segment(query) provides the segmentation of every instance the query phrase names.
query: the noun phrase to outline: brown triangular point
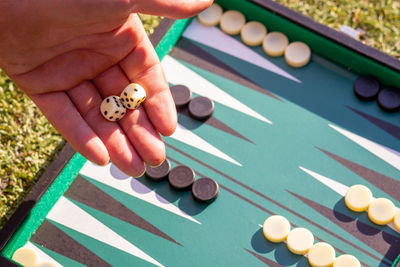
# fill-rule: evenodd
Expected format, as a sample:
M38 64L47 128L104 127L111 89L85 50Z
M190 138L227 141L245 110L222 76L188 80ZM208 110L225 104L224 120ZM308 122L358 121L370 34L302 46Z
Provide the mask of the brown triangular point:
M317 148L321 151L350 170L366 180L370 183L374 185L395 199L400 201L400 182L392 178L372 170L363 166L341 157L325 150L320 148Z
M179 245L182 245L176 241L144 219L110 196L93 184L88 181L83 177L78 175L65 194L65 196L69 198L84 204L100 211L114 217L140 228L153 234Z
M33 235L30 240L32 242L41 246L78 262L87 266L112 266L106 262L98 256L81 244L65 233L57 227L47 220L45 219L40 226Z
M379 261L381 259L347 240L343 237L320 225L311 219L291 209L284 205L279 202L272 199L266 195L256 190L234 178L226 174L198 159L192 156L172 145L166 142L165 144L172 149L180 153L190 159L196 162L217 173L240 186L265 199L270 202L275 204L302 219L308 222L318 228L328 233L346 243L356 248L375 259ZM248 199L247 199L235 192L225 187L224 188L220 183L220 187L226 190L240 198L246 201L252 205L272 215L273 213ZM339 249L335 249L340 252L345 253Z
M241 134L224 123L216 118L212 116L206 120L205 123L210 126L215 128L232 135L242 139L250 143L254 144L253 142ZM178 110L178 112L186 116L190 117L190 115L188 109L189 108L182 108Z
M400 140L400 127L380 119L368 114L362 112L354 108L347 106L347 108L351 109L351 110L369 121L374 124L378 127L385 131L394 137Z
M212 55L196 45L186 39L182 38L175 47L171 50L170 55L175 58L186 62L190 64L216 74L225 78L231 80L256 91L269 96L284 103L282 99L260 86L247 79L246 77Z
M353 236L384 256L392 262L394 261L398 254L400 250L400 238L384 232L360 221L350 217L337 211L334 211L326 207L315 202L290 191L287 191L291 194L316 211L340 227Z
M244 249L248 252L257 258L264 263L271 267L282 267L284 266L271 260L258 254L251 251L247 249Z

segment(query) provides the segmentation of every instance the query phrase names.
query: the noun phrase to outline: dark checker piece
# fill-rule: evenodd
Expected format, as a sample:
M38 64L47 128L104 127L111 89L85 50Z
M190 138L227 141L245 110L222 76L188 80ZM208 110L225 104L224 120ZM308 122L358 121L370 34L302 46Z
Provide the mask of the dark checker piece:
M203 121L207 119L211 116L214 111L214 105L213 101L206 97L200 96L198 96L190 101L189 106L189 112L191 116L195 119Z
M193 183L195 179L195 173L192 169L188 167L183 165L180 165L175 167L169 172L168 179L171 186L177 189L183 190L189 188Z
M354 88L354 92L356 96L363 100L372 100L378 95L380 88L380 84L378 80L374 77L370 76L360 76L355 80L353 88Z
M146 167L146 171L145 173L147 177L153 180L158 181L159 181L167 177L171 169L171 165L167 158L161 165L156 167L152 167L148 165Z
M197 180L193 183L192 189L192 193L194 198L199 201L209 203L215 200L218 194L219 190L219 186L217 182L212 179L208 178L201 178Z
M393 112L398 110L400 107L400 89L396 88L383 88L380 92L378 96L378 103L382 109Z
M192 97L192 94L188 87L187 87L183 85L175 85L170 88L172 96L174 100L175 104L178 109L187 106L190 101Z

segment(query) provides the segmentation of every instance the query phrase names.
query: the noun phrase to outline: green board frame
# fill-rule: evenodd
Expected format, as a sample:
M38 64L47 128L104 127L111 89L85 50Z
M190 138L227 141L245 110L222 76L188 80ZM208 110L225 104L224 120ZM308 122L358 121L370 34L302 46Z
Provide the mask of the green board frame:
M295 40L302 41L310 45L311 49L316 53L320 55L352 70L360 74L373 74L379 78L384 85L393 85L400 84L400 74L397 70L387 66L384 62L375 60L367 57L351 49L345 47L327 38L316 33L308 28L286 19L282 16L266 9L261 8L256 4L249 1L237 0L216 0L225 9L232 9L243 10L248 20L257 20L267 25L269 31L281 31L285 32L291 41ZM86 161L84 157L77 153L75 153L69 162L61 172L57 176L54 181L44 194L27 216L25 220L18 229L1 252L1 254L7 258L11 258L16 249L23 246L40 225L51 208L64 193L72 182ZM152 37L153 44L160 59L167 55L171 49L176 43L191 19L173 21L165 18ZM393 264L393 267L399 263L400 259L400 255ZM361 43L358 43L359 46L365 46ZM326 27L320 24L322 28Z

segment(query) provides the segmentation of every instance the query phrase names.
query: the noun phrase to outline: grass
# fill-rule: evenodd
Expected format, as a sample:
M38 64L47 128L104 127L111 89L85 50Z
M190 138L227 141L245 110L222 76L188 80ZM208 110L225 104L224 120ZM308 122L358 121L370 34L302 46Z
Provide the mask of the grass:
M3 225L52 159L64 142L62 138L47 121L33 104L12 82L0 69L0 179L0 228ZM367 32L361 41L400 59L400 2L396 0L378 0L374 1L366 0L355 1L337 0L328 0L324 1L314 0L275 0L311 17L320 22L337 29L343 24L355 28L359 27ZM144 15L140 15L147 33L151 34L159 22L160 18Z
M368 45L380 50L399 59L400 59L400 1L396 0L361 0L357 1L341 0L327 0L323 1L317 0L273 0L291 8L303 14L311 17L315 20L336 29L340 29L341 25L346 25L355 29L359 28L365 31L365 35L361 37L361 41Z

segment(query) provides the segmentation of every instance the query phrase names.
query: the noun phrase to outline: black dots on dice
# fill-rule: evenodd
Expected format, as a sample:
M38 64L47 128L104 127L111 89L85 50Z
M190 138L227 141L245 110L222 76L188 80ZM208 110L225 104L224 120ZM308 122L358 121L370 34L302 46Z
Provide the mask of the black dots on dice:
M162 164L156 167L152 167L148 165L146 167L146 171L145 173L146 177L147 177L154 181L160 181L165 179L169 174L171 169L171 165L168 159L166 159Z
M108 120L111 121L117 121L121 119L125 113L126 110L121 101L119 97L115 96L110 96L105 99L102 102L100 106L100 111L103 117Z
M187 106L189 103L192 97L192 93L189 89L189 88L183 85L175 85L170 88L171 93L177 109L180 109Z
M197 180L193 183L192 188L192 194L193 196L197 201L209 203L213 202L217 197L219 192L219 187L218 183L214 180L210 178L205 177Z
M214 110L214 104L212 100L206 97L200 96L199 96L192 99L189 104L189 113L191 117L197 120L204 121L206 120L213 114Z
M372 100L376 98L380 90L380 84L376 77L369 76L359 76L355 81L353 87L355 95L362 100L367 101L368 101Z
M380 107L384 110L391 112L399 111L400 107L400 90L399 88L389 87L385 87L387 88L382 88L378 95L378 103Z

